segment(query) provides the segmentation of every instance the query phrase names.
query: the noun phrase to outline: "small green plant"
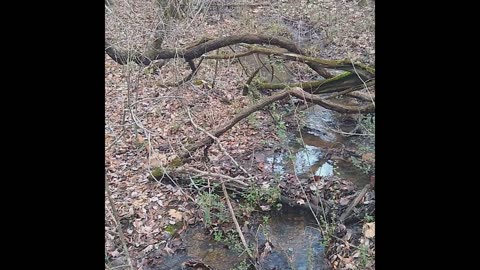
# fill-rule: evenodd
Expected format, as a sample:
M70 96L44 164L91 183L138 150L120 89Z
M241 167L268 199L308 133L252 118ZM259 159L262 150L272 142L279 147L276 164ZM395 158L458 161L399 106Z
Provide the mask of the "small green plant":
M250 263L249 265L246 261L242 261L237 267L233 268L233 270L248 270L250 265Z
M266 140L262 140L261 143L262 145L267 146L271 146L271 142L270 142Z
M373 222L375 221L375 217L373 216L368 215L370 214L365 214L364 218L365 222Z
M263 218L263 223L264 225L268 224L269 220L269 216L263 216L262 220Z
M325 248L329 245L332 239L336 229L334 225L332 224L328 224L322 216L320 216L320 220L321 219L323 224L325 224L325 230L323 235L322 244Z
M261 197L260 189L257 187L252 186L252 187L248 189L247 193L245 196L245 198L250 205L252 206L256 205L259 201Z
M271 117L272 117L275 124L277 136L281 139L282 143L286 141L286 124L284 120L283 119L283 115L281 111L280 111L278 107L279 105L275 103L274 103L270 105L269 110Z
M350 157L350 158L353 165L358 168L365 174L369 174L372 170L372 166L369 164L364 162L360 159L357 158L353 156Z
M202 208L204 215L204 220L206 227L211 226L215 222L225 222L229 220L229 216L226 208L219 195L211 193L204 192L199 195L198 205Z
M222 231L215 231L213 234L214 240L219 242L222 241L223 241L223 235Z
M253 103L254 103L263 96L261 94L259 91L257 85L262 82L260 81L257 77L253 79L252 83L251 83L247 86L248 88L248 94L249 100Z
M228 245L229 248L235 251L240 253L243 252L244 248L241 242L240 238L238 234L234 229L227 231L225 234L224 242Z
M257 118L255 114L252 114L247 117L247 120L249 124L250 125L256 128L260 128L261 127L261 123L260 122Z
M244 193L244 198L245 198L250 209L251 208L255 208L260 202L264 202L268 204L273 204L277 201L280 196L281 191L279 187L277 186L259 187L255 187L251 186L247 191L245 195Z
M283 121L278 121L276 126L277 130L277 136L283 141L287 138L286 133L286 129L285 122Z
M360 256L360 266L362 269L366 267L368 262L370 258L370 256L368 254L368 247L364 245L363 244L360 248L359 246Z
M358 122L361 128L362 133L366 135L361 142L354 142L357 146L359 156L362 155L362 158L358 158L353 156L350 159L353 165L361 170L365 174L370 174L375 173L375 163L374 159L375 147L375 115L373 114L362 116ZM364 160L363 156L370 156L368 160Z
M175 231L176 230L175 226L171 225L168 225L165 229L165 231L169 233L171 236Z

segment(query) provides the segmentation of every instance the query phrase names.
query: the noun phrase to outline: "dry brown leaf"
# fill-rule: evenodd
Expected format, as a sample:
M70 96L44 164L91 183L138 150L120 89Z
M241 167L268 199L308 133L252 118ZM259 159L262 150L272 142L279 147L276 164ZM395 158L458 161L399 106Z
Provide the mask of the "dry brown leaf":
M168 162L167 157L167 155L162 153L153 153L152 155L151 153L149 160L150 158L150 163L152 167L159 167Z
M366 162L366 163L370 163L371 164L375 163L375 153L367 153L362 155L362 160Z
M137 141L139 144L143 144L145 140L139 133L137 136Z
M340 200L340 205L344 206L348 204L350 200L350 199L346 197L342 197Z
M178 211L174 209L170 209L168 213L169 213L169 215L177 220L177 221L181 221L183 217L182 212Z
M375 222L371 222L373 223L365 223L362 230L365 237L369 238L373 238L375 235Z
M114 250L113 253L112 251L110 255L113 257L117 257L121 254L117 251L119 250Z

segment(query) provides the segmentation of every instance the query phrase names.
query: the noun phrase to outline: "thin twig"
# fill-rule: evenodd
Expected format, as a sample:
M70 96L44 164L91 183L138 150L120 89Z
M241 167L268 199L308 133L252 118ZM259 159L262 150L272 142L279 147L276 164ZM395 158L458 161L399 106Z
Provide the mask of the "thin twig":
M274 74L274 65L272 64L271 55L267 55L271 68L271 75L270 82L273 82Z
M190 66L192 70L192 72L184 78L174 83L159 84L160 87L177 87L185 83L190 81L197 73L201 64L205 58L201 56L198 64L196 68L192 68L191 64L190 63L194 63L193 62L189 62Z
M216 64L215 62L215 67L213 81L211 87L213 89L215 85L218 69L218 66L219 60L217 59L215 60ZM219 49L217 49L216 53L218 56L219 52Z
M240 168L244 173L250 177L252 177L248 172L247 170L237 163L237 162L226 150L223 146L218 138L214 136L210 133L201 127L196 124L193 119L190 113L190 111L188 107L186 107L189 118L194 127L200 130L204 133L206 134L215 141L216 141L219 147L226 156L230 158L233 163L234 163L236 167Z
M106 174L105 176L105 188L111 209L112 209L113 216L118 232L123 248L126 254L128 264L131 270L134 270L134 267L133 267L131 258L129 254L126 242L121 224L119 220L118 213L115 206L112 197L111 199L111 194L108 183Z
M242 95L245 96L248 94L249 88L253 80L260 70L261 68L261 66L257 68L248 79L243 88L243 90Z
M242 63L240 58L238 58L238 61L239 63L242 67L244 71L246 76L250 76L248 75L248 71ZM234 54L236 53L234 49L229 45L228 47L234 52Z
M256 58L267 71L270 71L268 67L266 65L260 58L257 53L256 55L255 53ZM273 81L273 77L274 77L281 82L283 80L280 78L275 74L274 75L273 65L271 65L272 69L271 74L272 77L271 81ZM269 54L268 56L270 56Z
M293 171L295 178L296 179L304 196L307 202L308 206L316 221L322 234L322 236L325 236L325 232L322 227L320 221L319 221L315 212L313 209L309 199L301 182L296 172L295 163L294 161L293 163ZM322 212L323 213L325 222L326 222L325 211L321 198L319 201L321 206ZM289 155L292 156L293 154L290 148L288 148ZM303 137L302 140L303 142Z
M351 62L351 63L353 67L353 69L355 73L362 82L364 85L364 86L371 98L372 103L375 107L375 102L373 98L372 99L372 94L370 92L368 87L366 83L361 77L358 73L357 71L354 63L352 59Z
M236 218L235 213L230 201L229 196L227 192L225 184L223 180L221 182L223 192L226 199L227 204L230 211L231 216L234 223L237 231L247 253L252 260L255 261L255 259L247 244L245 239L238 222Z
M122 130L122 131L119 136L117 136L115 140L108 146L106 147L105 151L106 153L109 149L110 150L111 147L119 141L121 137L125 134L125 130Z
M227 182L230 181L237 183L243 186L247 187L250 185L240 180L242 179L245 180L253 179L253 177L245 178L234 178L226 175L215 173L198 170L198 169L190 167L185 167L182 169L178 169L177 171L181 172L182 170L186 172L192 172L196 173L200 175L209 176L217 178L223 178L227 180Z

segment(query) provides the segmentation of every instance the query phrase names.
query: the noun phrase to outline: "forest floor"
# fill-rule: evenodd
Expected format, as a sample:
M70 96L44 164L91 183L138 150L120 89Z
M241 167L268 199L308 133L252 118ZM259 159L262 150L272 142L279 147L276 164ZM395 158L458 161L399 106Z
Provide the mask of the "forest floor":
M152 168L166 163L187 144L205 136L192 122L206 130L211 130L230 119L240 110L253 102L249 96L242 96L242 89L248 78L244 69L252 72L254 67L246 62L205 60L192 81L175 87L164 87L168 83L179 81L191 72L182 59L171 60L158 72L131 64L121 66L105 55L105 163L106 179L128 249L128 255L136 269L154 269L153 265L162 263L166 257L184 247L180 236L190 225L206 223L205 208L200 203L202 194L197 189L171 181L151 181L147 179ZM302 182L293 182L293 175L283 175L280 182L256 154L286 148L284 132L294 133L300 124L296 112L292 114L291 103L279 103L270 111L260 111L234 126L219 138L223 150L216 142L208 149L208 161L203 156L203 150L192 154L196 159L187 166L204 172L233 177L241 175L241 169L233 162L232 157L262 184L275 183L283 196L289 196L301 205L312 200L313 191L323 192L321 198L331 208L326 221L330 223L329 239L326 249L326 265L332 269L375 269L375 224L374 169L375 157L374 140L364 144L362 150L345 147L331 154L349 161L352 155L369 168L371 182L366 192L357 203L349 218L340 223L339 218L353 202L363 188L337 176L326 178L312 177ZM350 1L344 0L310 1L284 0L264 1L266 5L242 5L245 1L192 1L191 3L203 2L204 9L197 11L193 4L186 18L170 22L163 48L182 48L204 37L219 37L237 34L266 34L286 37L298 43L312 56L328 59L350 59L374 66L375 60L374 12L376 3L371 0ZM152 39L158 20L152 1L118 1L106 13L106 37L115 40L119 46L142 51ZM105 199L105 269L129 269L109 200ZM290 63L289 69L295 74L293 81L307 80L315 74L299 63ZM285 128L271 114L284 116ZM271 211L263 208L257 204L257 211ZM226 199L219 196L218 201L224 203ZM298 192L304 186L308 192Z

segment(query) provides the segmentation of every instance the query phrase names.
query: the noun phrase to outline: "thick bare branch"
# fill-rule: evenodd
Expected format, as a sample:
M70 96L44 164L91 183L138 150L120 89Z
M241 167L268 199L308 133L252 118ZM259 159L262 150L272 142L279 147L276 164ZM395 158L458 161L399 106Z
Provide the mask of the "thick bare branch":
M152 55L143 55L136 52L129 52L120 48L111 45L106 43L106 52L112 59L121 64L125 64L125 59L131 60L146 65L150 64L154 60L181 57L188 61L189 60L197 58L209 52L228 46L241 43L252 44L274 45L288 50L289 52L300 55L307 55L304 51L293 42L284 38L271 36L248 34L243 35L234 35L211 40L186 49L164 49L156 52ZM326 78L334 77L318 63L310 62L306 62L306 64L320 75ZM129 58L130 55L134 56Z

